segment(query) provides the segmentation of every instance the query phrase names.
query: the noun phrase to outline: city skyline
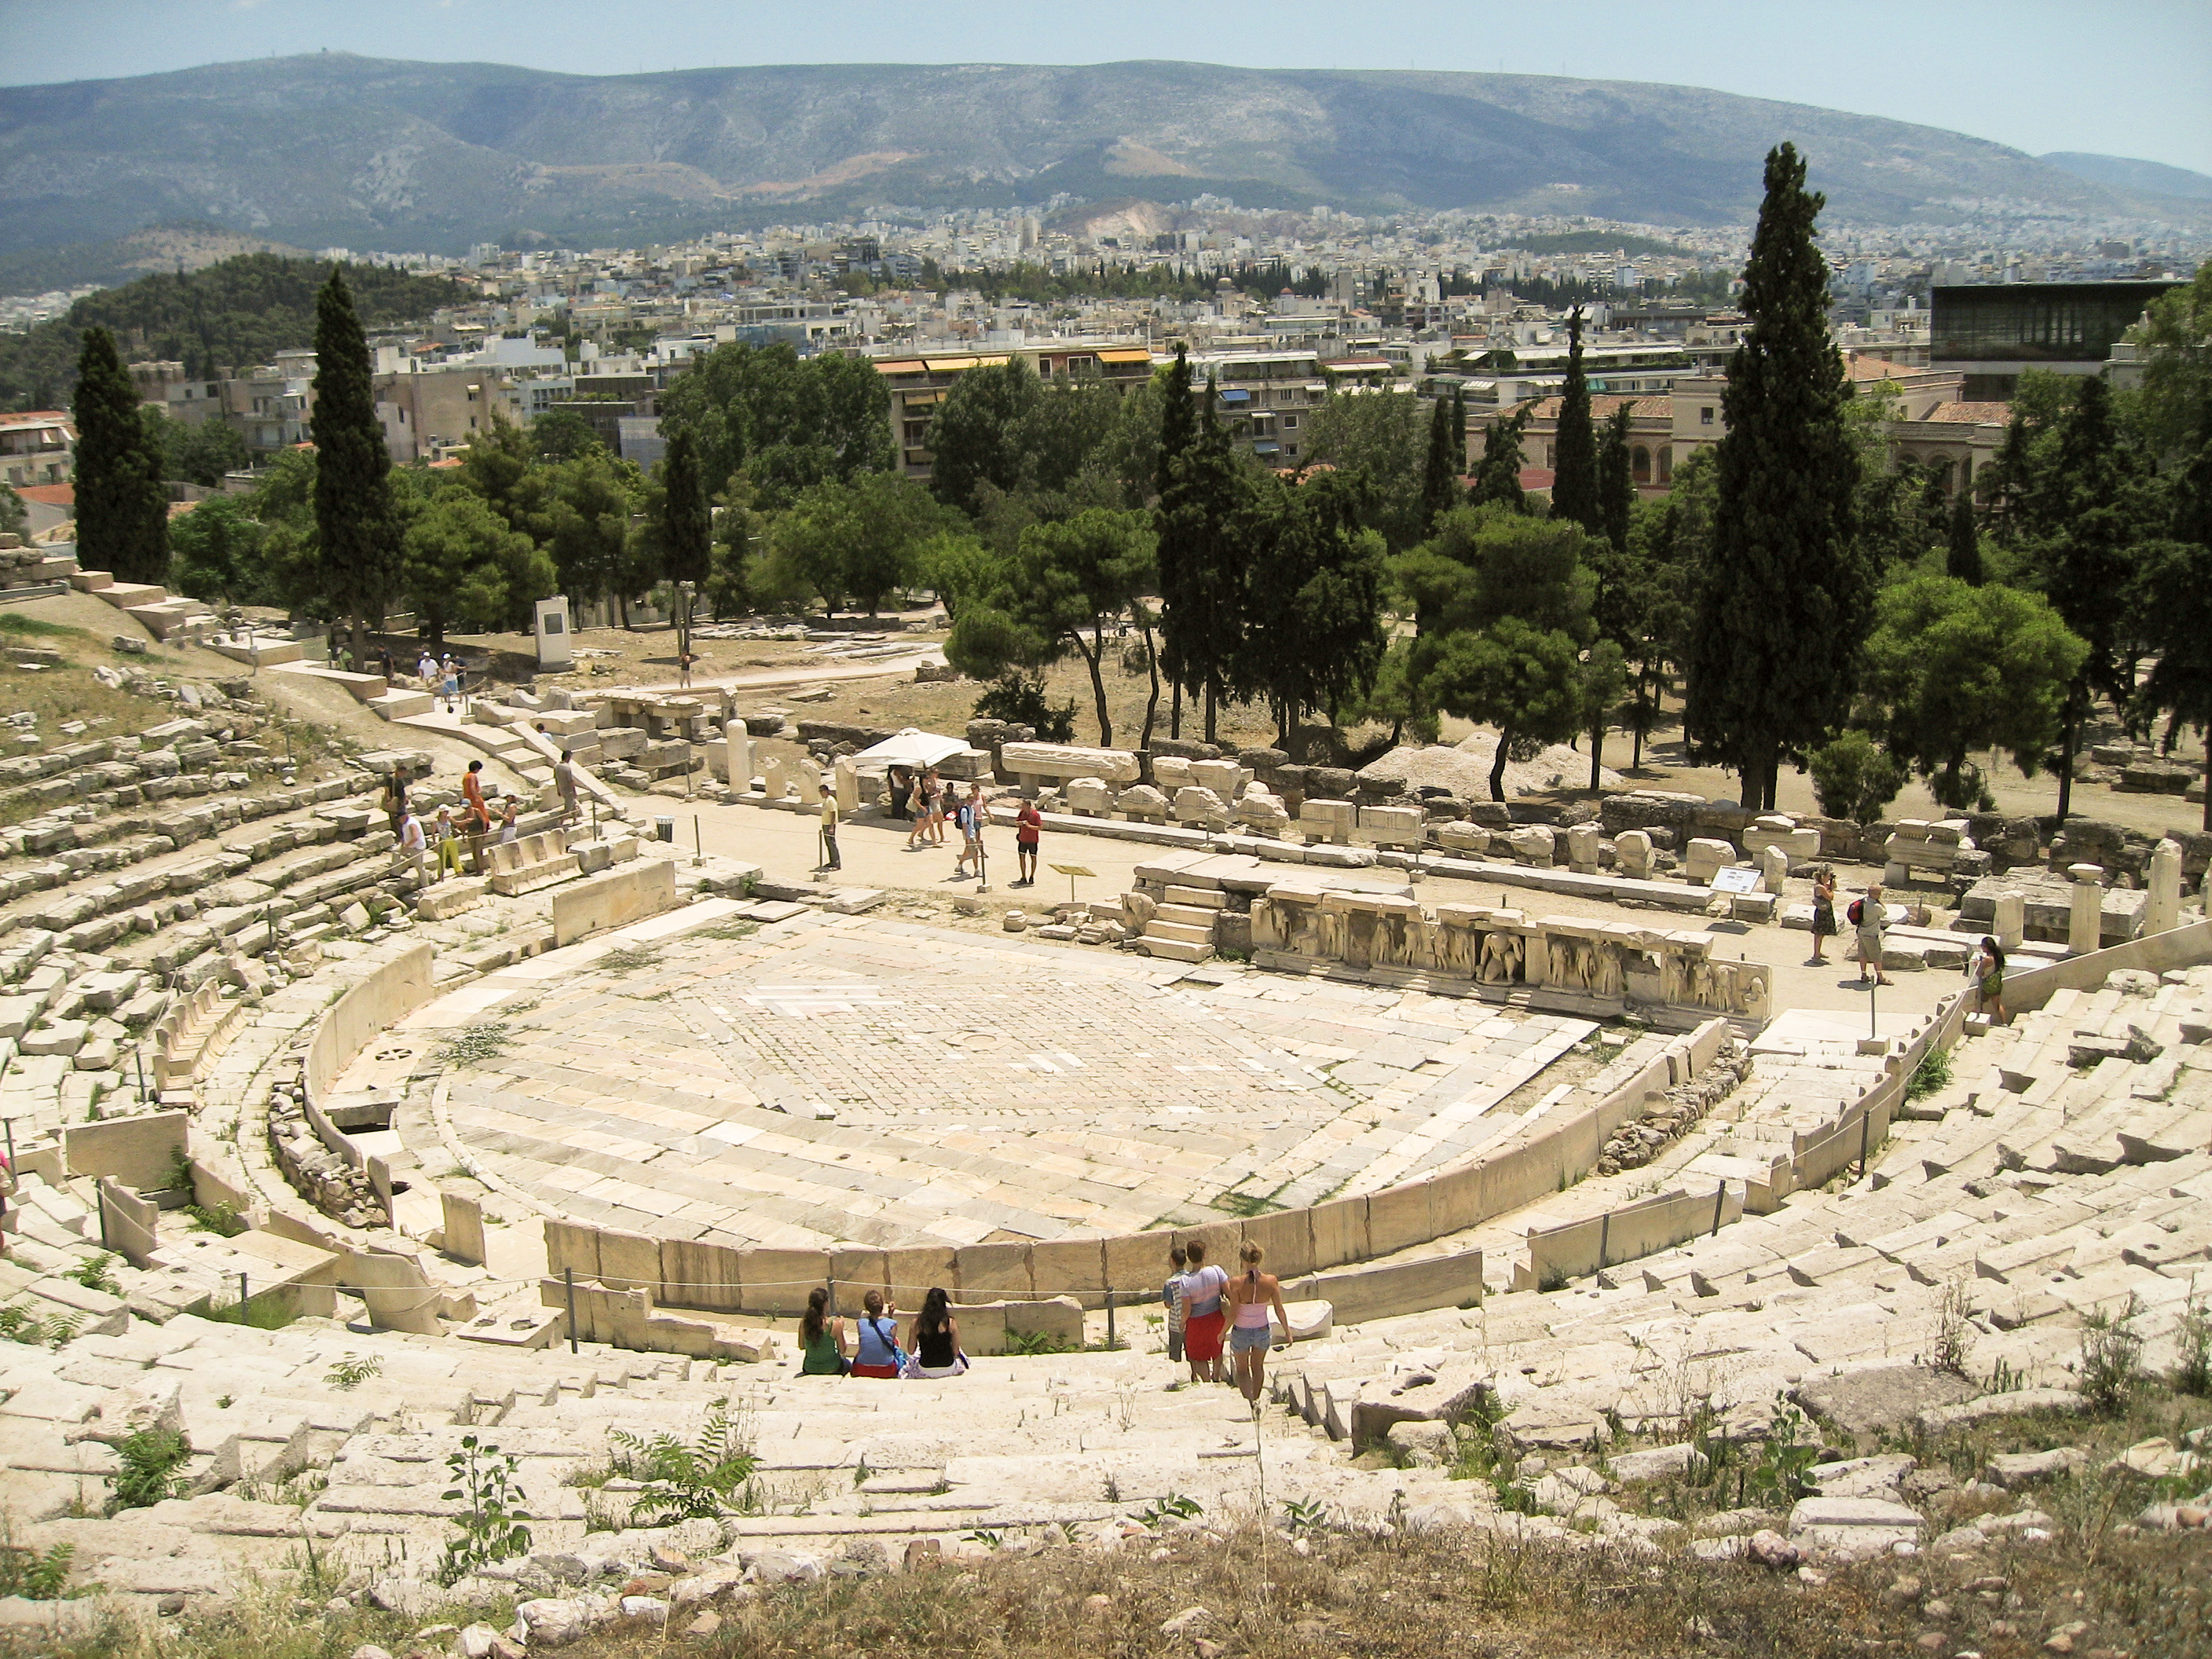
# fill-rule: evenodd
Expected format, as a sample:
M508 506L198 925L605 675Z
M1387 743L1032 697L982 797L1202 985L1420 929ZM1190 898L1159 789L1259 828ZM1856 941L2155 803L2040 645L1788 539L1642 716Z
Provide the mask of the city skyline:
M617 74L748 64L847 62L1077 64L1156 58L1266 69L1419 70L1487 72L1682 85L1893 118L1971 134L2034 155L2071 150L2144 160L2212 174L2212 9L2185 0L2127 0L2098 9L2099 38L2129 53L2125 80L2085 72L2080 9L2048 0L1966 0L1916 15L1904 31L1894 9L1851 3L1807 13L1735 3L1701 8L1695 29L1652 30L1650 10L1607 0L1528 9L1491 4L1407 7L1389 46L1344 33L1340 9L1291 0L1255 25L1249 13L1142 3L1120 9L1110 48L1073 14L957 3L923 13L865 0L835 0L806 11L675 1L623 9L617 29L605 8L559 0L525 8L496 0L397 0L370 13L312 0L104 0L62 10L0 0L0 31L11 41L0 85L106 79L325 49L385 58L506 63L567 74Z

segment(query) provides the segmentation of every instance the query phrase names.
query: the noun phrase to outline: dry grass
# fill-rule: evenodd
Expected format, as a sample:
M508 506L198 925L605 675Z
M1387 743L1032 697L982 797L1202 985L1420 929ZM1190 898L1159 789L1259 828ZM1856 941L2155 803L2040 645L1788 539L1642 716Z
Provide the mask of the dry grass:
M880 1577L787 1589L723 1614L720 1630L703 1639L671 1631L601 1633L562 1650L578 1659L639 1659L673 1652L738 1659L951 1659L951 1656L1035 1655L1060 1659L1191 1659L1200 1637L1224 1655L1332 1654L1435 1659L1439 1656L1786 1655L1790 1659L1847 1659L1884 1651L2028 1659L2062 1624L2082 1623L2073 1649L2159 1659L2205 1654L2212 1620L2212 1542L2203 1536L2112 1539L2092 1562L2071 1538L1960 1566L1893 1560L1831 1571L1820 1583L1751 1568L1475 1534L1319 1535L1304 1559L1272 1535L1263 1565L1258 1533L1248 1528L1218 1544L1194 1534L1170 1540L1158 1562L1143 1547L1113 1557L1051 1547ZM322 1659L376 1641L396 1655L444 1653L447 1641L412 1644L414 1622L364 1610L307 1618L274 1586L220 1620L167 1622L153 1635L128 1632L37 1650L89 1659ZM1212 1616L1182 1637L1163 1636L1160 1625L1195 1605ZM1918 1578L1917 1595L1899 1594L1899 1579Z

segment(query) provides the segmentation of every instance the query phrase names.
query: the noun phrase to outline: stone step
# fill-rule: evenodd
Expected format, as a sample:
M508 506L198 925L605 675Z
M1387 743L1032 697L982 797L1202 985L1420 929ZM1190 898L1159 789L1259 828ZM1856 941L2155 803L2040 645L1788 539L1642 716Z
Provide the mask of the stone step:
M1210 927L1156 919L1146 924L1143 937L1148 941L1164 941L1177 943L1210 950L1212 943L1212 932Z
M1211 936L1216 914L1212 909L1167 902L1158 907L1152 925L1171 925L1200 930Z
M1212 952L1210 944L1192 944L1170 939L1146 938L1139 940L1139 947L1147 957L1188 963L1201 963L1211 958Z
M390 689L366 700L366 705L387 720L433 712L437 701L434 694L425 691Z

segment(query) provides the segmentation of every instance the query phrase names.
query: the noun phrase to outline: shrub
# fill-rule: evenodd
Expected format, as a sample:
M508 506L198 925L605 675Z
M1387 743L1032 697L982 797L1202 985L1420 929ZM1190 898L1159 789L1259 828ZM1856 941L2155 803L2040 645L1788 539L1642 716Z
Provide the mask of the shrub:
M1046 702L1042 677L1015 672L1000 678L977 700L973 710L975 718L996 720L1034 728L1039 740L1055 743L1071 743L1074 735L1074 701L1056 707Z
M532 1546L523 1492L514 1482L520 1459L471 1434L464 1437L460 1448L445 1459L454 1485L441 1494L442 1501L460 1503L464 1507L453 1521L462 1536L449 1541L439 1572L440 1582L448 1587L480 1567L528 1553Z
M726 1405L715 1406L693 1443L689 1445L664 1431L648 1440L619 1429L610 1432L616 1447L613 1463L620 1473L645 1483L630 1511L633 1527L663 1526L691 1518L716 1519L737 1502L739 1492L758 1467L741 1427L732 1423Z
M2108 1315L2100 1309L2084 1317L2081 1350L2077 1371L2080 1389L2085 1401L2094 1409L2111 1415L2124 1410L2133 1392L2142 1381L2141 1358L2144 1339L2135 1325L2141 1310L2139 1301L2131 1291L2119 1313Z
M111 1511L149 1506L176 1495L180 1481L177 1473L189 1456L189 1445L181 1433L173 1430L147 1430L131 1435L117 1448L120 1468L111 1477Z
M2192 1277L2190 1296L2179 1316L2177 1331L2177 1361L2172 1377L2174 1391L2202 1397L2212 1395L2212 1316Z
M1876 822L1903 787L1905 777L1902 769L1863 732L1849 730L1808 757L1808 764L1820 809L1826 816L1866 824Z

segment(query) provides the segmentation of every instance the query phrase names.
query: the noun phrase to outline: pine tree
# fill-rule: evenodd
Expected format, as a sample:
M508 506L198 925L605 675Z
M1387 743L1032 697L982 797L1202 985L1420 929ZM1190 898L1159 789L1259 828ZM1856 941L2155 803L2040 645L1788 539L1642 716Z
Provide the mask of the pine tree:
M1765 196L1744 276L1741 306L1751 323L1731 362L1723 406L1728 431L1717 447L1717 500L1711 550L1697 597L1686 673L1686 728L1694 748L1738 771L1745 806L1771 809L1782 757L1809 750L1842 723L1850 698L1852 664L1871 620L1872 586L1855 551L1851 502L1859 468L1843 414L1846 394L1841 363L1827 331L1826 264L1815 243L1814 223L1825 198L1804 189L1805 161L1785 143L1766 157Z
M1569 313L1569 366L1559 415L1554 455L1552 517L1575 521L1593 535L1602 534L1596 464L1596 446L1582 343L1583 317L1579 305Z
M1952 505L1948 523L1946 567L1948 575L1978 586L1984 580L1978 532L1971 491L1963 486L1957 491Z
M355 661L366 661L368 629L379 623L402 580L401 538L391 501L389 454L374 408L370 355L342 270L334 266L317 300L315 405L312 426L317 463L314 495L318 572L322 595L337 614L349 621Z
M1433 406L1423 477L1420 513L1421 531L1424 535L1433 530L1437 520L1455 504L1458 494L1457 477L1462 462L1454 456L1452 447L1452 410L1450 401L1439 397Z
M84 333L73 410L79 434L74 466L79 557L86 568L109 570L119 582L162 584L168 577L167 503L159 444L139 413L139 398L108 329L94 326Z

